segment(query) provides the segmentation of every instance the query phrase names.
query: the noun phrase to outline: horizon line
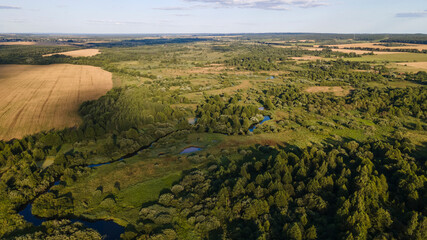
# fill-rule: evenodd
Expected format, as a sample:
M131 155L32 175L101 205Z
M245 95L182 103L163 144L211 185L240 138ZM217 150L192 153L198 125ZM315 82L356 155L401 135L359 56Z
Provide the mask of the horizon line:
M11 35L25 34L42 35L236 35L267 34L338 34L349 35L353 34L360 35L364 34L367 35L384 35L388 34L393 35L401 34L410 35L427 35L427 33L415 32L408 33L402 32L379 32L375 33L363 32L229 32L225 33L217 32L205 33L201 32L195 33L188 33L184 32L180 33L80 33L74 32L76 33L58 32L0 32L0 34Z

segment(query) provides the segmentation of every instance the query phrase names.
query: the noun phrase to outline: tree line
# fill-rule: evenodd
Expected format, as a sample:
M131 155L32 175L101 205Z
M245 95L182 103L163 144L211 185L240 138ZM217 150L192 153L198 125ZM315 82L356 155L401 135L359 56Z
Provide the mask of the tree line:
M204 171L196 170L184 176L181 181L159 197L157 203L141 209L140 215L143 230L139 232L128 231L125 235L147 239L180 239L184 238L201 239L350 239L423 239L427 237L425 208L426 196L426 170L425 159L413 157L411 153L417 149L404 147L407 139L401 138L392 141L370 140L363 142L349 141L337 142L304 148L286 147L282 149L261 146L241 150L233 156L229 154L221 156Z

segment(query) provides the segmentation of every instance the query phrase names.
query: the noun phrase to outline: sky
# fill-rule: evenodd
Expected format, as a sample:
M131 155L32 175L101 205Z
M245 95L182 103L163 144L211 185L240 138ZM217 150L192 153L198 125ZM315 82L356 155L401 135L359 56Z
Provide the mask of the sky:
M171 33L246 33L291 32L342 33L427 33L427 0L0 0L0 33L119 33L158 34Z

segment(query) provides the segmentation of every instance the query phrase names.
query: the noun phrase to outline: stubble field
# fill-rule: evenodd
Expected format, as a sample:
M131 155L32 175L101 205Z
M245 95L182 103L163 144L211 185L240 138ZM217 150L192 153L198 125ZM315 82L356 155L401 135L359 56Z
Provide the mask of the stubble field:
M341 49L346 48L373 48L394 50L399 49L416 49L420 51L425 50L427 50L427 46L423 44L402 44L402 46L385 46L381 45L378 43L353 43L351 44L343 44L333 45L329 45L327 46L333 47L337 47Z
M46 130L75 126L79 124L81 120L78 114L79 105L85 101L99 98L112 88L112 78L111 73L96 67L65 64L57 64L44 66L34 65L0 65L0 95L3 99L0 103L0 139L7 140L14 138L20 138L26 135Z
M0 45L7 46L12 46L14 45L19 46L23 46L36 45L36 42L32 42L24 41L22 42L0 42Z
M427 62L404 62L402 63L396 63L399 65L406 66L415 70L422 71L426 71L427 69Z
M63 55L73 57L89 57L94 56L101 53L99 50L100 49L83 49L81 50L77 50L64 52L49 54L42 55L45 57L56 55Z

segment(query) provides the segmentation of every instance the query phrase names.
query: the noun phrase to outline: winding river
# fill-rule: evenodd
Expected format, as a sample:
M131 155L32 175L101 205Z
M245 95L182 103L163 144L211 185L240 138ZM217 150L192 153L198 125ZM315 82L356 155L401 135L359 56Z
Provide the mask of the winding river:
M249 129L249 132L253 132L257 127L258 126L262 124L267 121L271 120L270 116L264 116L264 119L260 122L256 124Z
M112 221L103 220L91 221L84 220L80 219L68 219L73 223L80 222L86 226L86 227L91 228L99 232L103 238L103 239L110 240L120 239L120 235L124 232L125 228ZM23 217L26 221L30 222L35 226L39 226L46 220L35 216L31 213L32 204L28 204L25 209L19 212Z
M75 218L77 219L69 219L72 223L77 222L83 223L86 227L94 229L100 233L103 239L110 240L120 239L120 235L124 232L125 228L110 220L101 220L89 221L81 219ZM120 161L123 161L138 154L141 151L151 147L155 143L164 138L169 136L177 131L169 133L164 136L159 138L147 145L143 146L136 151L125 155L122 157L112 161L104 163L95 164L87 165L87 167L94 168L105 165ZM31 223L36 226L40 226L47 219L40 218L33 215L31 210L32 208L32 201L22 210L18 213L23 216L25 220ZM194 147L190 147L183 150L180 154L192 153L201 150L201 148ZM269 116L264 116L264 119L259 123L250 128L249 131L252 132L261 124L271 119ZM56 181L52 186L58 185L61 181ZM47 191L45 192L50 192L50 187Z
M111 220L98 220L90 221L77 218L68 219L73 223L76 222L82 222L86 227L94 229L100 233L103 239L110 240L120 239L120 235L124 232L125 228ZM134 152L125 155L115 160L109 162L96 164L86 165L87 167L94 168L105 165L120 161L123 161L138 154L141 151L149 148L155 143L166 137L167 137L179 131L180 130L169 133L155 140L147 145L143 146ZM27 204L23 210L19 211L19 214L23 216L25 220L31 223L36 226L40 226L44 222L48 220L40 218L33 215L31 209L34 200ZM53 185L44 192L49 192L52 186L58 185L61 181L56 181Z

